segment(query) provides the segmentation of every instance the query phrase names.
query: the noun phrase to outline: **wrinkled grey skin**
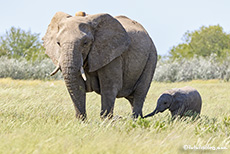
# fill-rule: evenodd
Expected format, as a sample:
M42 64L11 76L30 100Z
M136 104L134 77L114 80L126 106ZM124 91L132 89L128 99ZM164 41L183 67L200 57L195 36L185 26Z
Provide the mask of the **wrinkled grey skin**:
M187 87L180 88L178 89L174 89L164 92L159 98L157 102L157 106L153 112L145 116L144 118L152 116L160 112L164 112L168 108L171 113L172 117L178 116L179 115L181 117L187 115L191 115L189 116L196 114L200 114L201 109L202 105L202 101L201 97L199 93L196 89L187 86Z
M84 17L78 16L74 16L74 17L62 12L57 12L54 16L43 39L47 54L58 68L51 74L55 74L60 69L62 72L67 88L75 107L76 113L76 117L84 119L86 118L85 100L86 92L90 92L94 91L101 95L101 112L100 114L102 118L106 117L111 118L113 114L114 103L116 98L124 97L129 100L132 107L133 116L136 118L140 115L142 118L142 109L144 101L152 80L157 61L157 54L156 49L151 39L143 27L138 23L124 16L113 17L108 14L104 14L88 15ZM81 76L81 67L87 77L85 82Z

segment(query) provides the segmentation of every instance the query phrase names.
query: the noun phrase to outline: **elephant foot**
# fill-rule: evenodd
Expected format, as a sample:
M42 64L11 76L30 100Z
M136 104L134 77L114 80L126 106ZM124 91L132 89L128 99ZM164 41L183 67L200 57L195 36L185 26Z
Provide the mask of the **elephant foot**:
M112 119L113 118L113 114L112 113L102 112L101 112L100 116L102 120L108 119Z
M76 118L80 120L85 121L87 120L87 115L85 114L76 114Z
M132 118L135 119L136 119L140 116L142 119L143 117L142 113L135 113L135 111L132 115Z

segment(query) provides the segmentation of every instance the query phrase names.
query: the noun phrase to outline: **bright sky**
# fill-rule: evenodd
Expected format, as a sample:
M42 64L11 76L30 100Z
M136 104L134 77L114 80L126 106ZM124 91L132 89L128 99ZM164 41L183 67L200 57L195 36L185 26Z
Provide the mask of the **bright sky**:
M30 30L34 33L40 33L42 38L54 14L58 11L62 11L67 13L73 15L78 11L84 11L88 14L108 13L114 16L123 15L130 17L130 18L139 22L144 26L153 40L158 50L158 54L163 55L167 54L171 47L182 42L181 38L186 31L193 31L199 29L202 25L206 26L218 24L223 27L225 32L230 33L230 0L115 0L111 1L107 0L34 0L0 0L0 35L4 34L6 30L13 26L17 28L19 27L25 30Z

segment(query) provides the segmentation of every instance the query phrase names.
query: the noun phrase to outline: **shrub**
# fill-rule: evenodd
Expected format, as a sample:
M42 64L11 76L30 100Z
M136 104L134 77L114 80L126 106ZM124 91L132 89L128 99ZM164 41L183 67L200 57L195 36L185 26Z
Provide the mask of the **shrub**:
M175 61L159 59L154 77L154 81L163 82L175 82L195 80L199 79L203 80L214 79L221 79L229 82L230 76L230 57L223 61L219 61L215 55L213 55L208 58L201 57L197 57L189 60L186 59L174 60ZM39 79L43 80L58 79L62 78L60 72L56 75L51 78L49 74L55 69L55 67L50 59L46 59L39 61L39 60L32 62L26 60L22 58L20 59L9 59L6 57L0 57L0 78L7 78L7 77L15 79Z
M59 73L51 78L49 74L55 69L55 67L50 59L46 59L39 61L32 62L28 62L27 60L22 58L20 59L9 59L6 57L0 57L0 78L6 78L8 77L14 79L39 79L44 80L57 79L61 79L61 73Z
M186 81L197 79L205 80L212 79L222 79L228 81L229 81L230 77L230 58L228 57L223 61L218 60L218 58L216 55L212 55L209 57L205 57L207 58L201 57L196 57L189 60L187 59L177 59L173 61L171 60L165 60L159 59L154 77L154 81L165 82Z

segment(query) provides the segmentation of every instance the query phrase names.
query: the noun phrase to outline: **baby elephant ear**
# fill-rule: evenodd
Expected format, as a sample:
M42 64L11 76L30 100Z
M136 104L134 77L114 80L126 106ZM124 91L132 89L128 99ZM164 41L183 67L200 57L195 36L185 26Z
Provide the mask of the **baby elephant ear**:
M60 54L59 51L59 47L56 41L56 37L58 33L59 29L60 28L58 28L61 21L66 18L71 17L71 16L63 12L57 12L52 19L48 27L47 31L45 35L42 39L44 41L43 46L44 46L46 50L45 52L52 60L55 65L57 65Z
M169 109L169 110L173 111L177 110L182 107L183 104L184 106L184 103L183 103L186 99L187 98L183 96L185 95L183 95L179 92L174 92L176 93L172 93L172 103Z
M126 31L123 27L120 22L108 14L98 14L96 15L92 15L88 16L91 20L90 19L90 24L92 25L94 33L94 41L92 45L91 51L89 53L88 57L89 71L92 72L97 70L101 68L106 65L119 56L125 51L129 48L130 41L129 37Z

